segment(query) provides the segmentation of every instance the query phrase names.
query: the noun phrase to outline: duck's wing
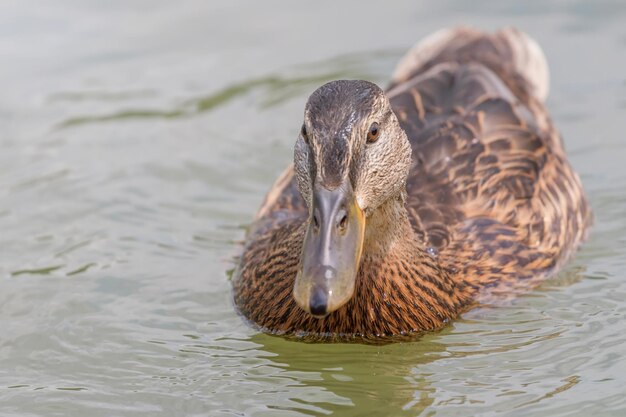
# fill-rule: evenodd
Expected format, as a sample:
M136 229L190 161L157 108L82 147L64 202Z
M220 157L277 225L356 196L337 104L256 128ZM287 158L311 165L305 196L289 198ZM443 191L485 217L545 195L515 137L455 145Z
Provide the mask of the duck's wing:
M542 102L546 99L549 88L549 71L545 56L537 43L525 33L513 28L505 28L493 33L488 33L468 27L457 27L438 31L419 42L405 54L398 64L393 74L389 90L408 81L418 75L443 62L454 62L459 64L478 63L490 68L512 91L525 102L530 95Z
M275 182L266 196L260 208L256 214L254 222L249 232L249 237L256 234L262 234L270 230L276 229L278 225L285 222L298 221L304 220L308 215L308 210L304 201L298 189L294 171L293 164L290 164L283 172Z
M540 49L526 35L511 29L489 34L467 29L456 29L437 34L410 52L401 62L388 91L393 107L412 144L414 161L407 184L407 205L417 232L422 236L424 243L441 251L459 249L459 240L472 239L473 251L505 253L504 246L517 254L529 250L544 253L548 263L558 260L567 249L581 239L589 214L579 179L567 162L560 137L552 125L542 102L547 92L547 67Z

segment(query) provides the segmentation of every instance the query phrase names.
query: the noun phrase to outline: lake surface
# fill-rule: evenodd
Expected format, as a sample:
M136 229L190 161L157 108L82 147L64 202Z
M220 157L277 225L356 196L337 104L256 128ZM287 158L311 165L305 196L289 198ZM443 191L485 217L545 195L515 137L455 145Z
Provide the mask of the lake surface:
M371 5L363 2L191 1L7 1L0 3L0 399L1 416L601 416L626 416L626 3L619 1L435 2L393 1ZM228 278L247 226L272 182L290 161L306 98L321 83L336 78L363 78L385 85L400 55L416 41L442 27L463 23L489 29L512 24L530 33L542 45L550 63L552 80L548 108L563 134L571 161L581 176L595 214L595 225L585 246L561 273L507 306L473 310L443 330L409 342L380 346L307 344L264 335L246 326L233 309Z

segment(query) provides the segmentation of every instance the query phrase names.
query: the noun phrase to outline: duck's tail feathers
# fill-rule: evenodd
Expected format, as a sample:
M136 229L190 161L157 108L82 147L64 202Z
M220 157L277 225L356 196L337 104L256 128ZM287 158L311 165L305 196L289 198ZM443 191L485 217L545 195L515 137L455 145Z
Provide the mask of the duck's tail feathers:
M438 31L421 41L405 54L395 69L392 79L392 87L409 79L442 62L453 62L462 63L477 62L483 64L499 75L512 90L533 96L541 102L545 101L549 90L549 72L546 59L539 45L525 33L514 28L504 28L493 33L488 33L467 27L457 27Z

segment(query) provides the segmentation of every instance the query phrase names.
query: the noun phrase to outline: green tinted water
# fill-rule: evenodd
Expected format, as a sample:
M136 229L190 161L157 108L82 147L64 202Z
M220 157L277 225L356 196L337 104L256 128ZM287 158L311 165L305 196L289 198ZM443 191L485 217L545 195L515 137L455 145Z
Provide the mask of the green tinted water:
M390 2L368 5L358 1L313 3L165 1L42 1L0 3L0 329L0 414L4 416L155 416L200 415L294 416L303 415L376 416L515 416L626 415L626 279L626 168L626 6L617 1L496 3L483 1ZM381 346L305 344L259 334L245 325L232 309L228 276L247 226L273 180L289 161L307 95L325 81L338 78L365 78L384 85L404 50L435 29L460 23L490 28L513 24L531 33L545 49L553 76L548 108L564 136L573 165L579 171L595 211L596 222L589 241L563 272L510 305L474 310L444 330L415 342Z

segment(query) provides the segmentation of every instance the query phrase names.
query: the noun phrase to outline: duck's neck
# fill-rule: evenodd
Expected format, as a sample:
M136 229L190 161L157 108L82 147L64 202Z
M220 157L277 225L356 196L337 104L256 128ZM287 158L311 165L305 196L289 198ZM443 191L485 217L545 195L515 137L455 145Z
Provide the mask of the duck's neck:
M384 258L396 245L411 246L418 250L418 245L415 232L412 228L401 194L396 197L388 200L372 212L367 218L365 232L363 250L363 255L370 257L377 257Z
M354 299L354 306L348 306L347 310L355 312L365 311L371 315L369 324L375 326L375 332L390 334L439 328L449 320L457 316L469 302L468 289L464 282L457 282L439 262L437 258L426 251L412 226L402 199L396 198L385 203L374 211L367 219L364 246ZM362 311L353 307L361 305Z

